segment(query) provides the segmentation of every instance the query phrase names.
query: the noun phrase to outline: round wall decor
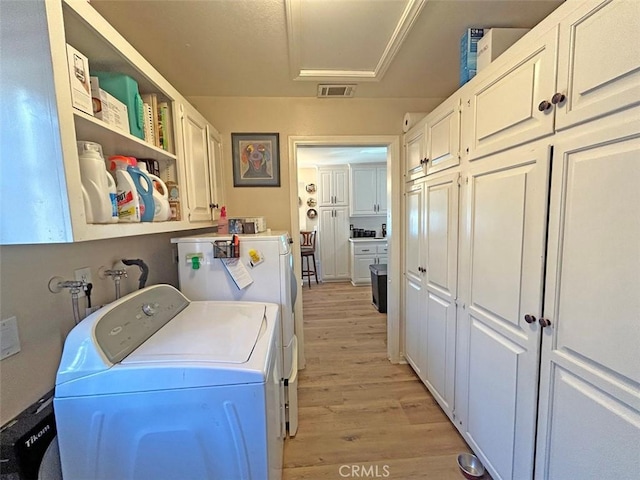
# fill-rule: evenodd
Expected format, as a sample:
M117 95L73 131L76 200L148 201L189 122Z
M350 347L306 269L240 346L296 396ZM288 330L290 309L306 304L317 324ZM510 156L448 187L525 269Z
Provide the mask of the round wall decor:
M307 201L307 205L310 207L315 207L317 204L317 202L315 198L308 198Z
M307 211L307 217L311 219L313 219L317 217L317 211L314 209L312 208Z
M316 185L313 183L311 183L306 186L306 191L309 193L315 193L316 191Z

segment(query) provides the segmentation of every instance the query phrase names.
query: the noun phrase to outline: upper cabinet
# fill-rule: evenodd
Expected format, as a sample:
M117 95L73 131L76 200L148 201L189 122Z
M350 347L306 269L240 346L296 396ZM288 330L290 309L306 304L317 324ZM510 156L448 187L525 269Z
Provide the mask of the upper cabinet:
M557 104L556 129L560 130L640 103L640 43L635 38L640 30L640 2L634 1L588 3L560 22L560 38L558 78L556 91L563 99Z
M375 165L350 165L350 172L351 185L350 194L350 201L349 203L351 216L386 215L387 211L386 192L386 178L387 170L385 164L379 164Z
M638 42L629 40L640 28L640 3L633 1L608 1L586 2L574 10L560 22L537 37L528 34L511 50L487 68L463 97L463 115L470 117L464 122L469 129L463 140L463 147L471 160L546 136L640 103L640 47Z
M190 105L186 103L180 105L180 109L186 176L186 197L188 209L188 221L193 222L208 222L218 219L220 210L223 205L222 178L220 155L220 137L217 131Z
M405 181L408 182L418 179L425 175L426 171L424 167L425 155L425 131L426 119L423 119L410 130L405 136Z
M405 154L406 160L405 181L409 182L434 173L459 165L461 156L460 147L461 115L460 96L454 96L446 101L429 114L408 132L405 139Z
M3 26L0 33L3 50L3 65L0 71L2 90L2 117L12 119L3 126L0 141L3 159L13 159L2 163L1 216L0 244L58 243L101 239L191 229L189 204L187 200L185 170L193 167L184 163L184 148L179 107L187 102L87 1L66 0L41 2L10 2L2 6ZM116 154L154 160L164 181L177 182L181 196L179 206L181 220L164 222L87 224L77 144L78 140L100 143L105 158ZM143 98L154 98L165 106L166 121L169 126L164 133L172 141L164 148L122 130L72 106L71 81L67 52L67 44L88 58L89 72L78 67L75 77L85 78L97 71L124 74L136 82ZM207 154L206 135L202 153ZM8 208L18 202L20 208ZM208 224L213 225L209 214Z
M483 81L478 81L463 100L464 114L470 116L470 131L465 132L464 145L470 160L553 133L554 129L553 114L555 108L551 101L555 91L555 78L557 50L557 26L533 42L527 42L518 51L517 58L513 58L502 68L490 75ZM485 71L494 70L495 65L490 65Z
M319 200L318 206L348 206L349 202L349 170L347 165L334 165L336 166L322 167L318 167L319 190L318 194Z

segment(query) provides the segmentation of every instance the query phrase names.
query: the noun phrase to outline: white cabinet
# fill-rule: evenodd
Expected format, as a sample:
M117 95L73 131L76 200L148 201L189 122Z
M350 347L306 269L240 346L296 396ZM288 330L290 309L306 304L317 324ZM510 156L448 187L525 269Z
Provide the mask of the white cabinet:
M320 252L320 272L322 281L329 280L344 280L349 278L349 219L347 207L319 207L319 221L318 240Z
M210 125L207 126L208 136L208 148L210 183L210 207L212 211L214 222L219 220L221 208L225 205L224 174L222 156L222 145L220 135L216 129Z
M405 136L405 181L411 181L459 165L461 156L460 147L461 115L460 96L454 96L446 101L430 113Z
M442 223L442 195L434 181L443 174L427 175L406 189L404 299L405 356L495 479L633 478L640 434L640 359L637 346L640 342L639 304L640 225L638 184L640 180L640 46L630 39L640 27L640 4L623 0L565 2L556 12L461 89L462 103L459 224L459 243L447 243L458 265L445 276L451 291L429 277L435 269L444 272L443 249L445 238L432 229L428 217ZM455 305L455 368L453 392L447 367L446 336L443 330L446 306Z
M423 315L424 277L423 239L425 231L424 216L424 183L420 181L408 186L405 196L405 216L404 255L404 357L423 381L425 373L425 352L422 346L423 332L426 328Z
M459 165L460 161L460 132L461 114L460 97L453 97L442 104L427 116L426 131L425 136L426 140L425 161L427 175L432 174Z
M478 83L474 85L469 95L463 99L464 115L470 115L471 131L465 132L463 144L471 160L554 133L554 107L550 100L555 91L558 27L556 26L534 42L518 43L517 55L511 54L509 63L503 64L503 57L495 63L502 66L497 72L493 64L481 73L493 73L482 80L478 77Z
M420 178L426 174L425 165L425 131L426 119L423 119L414 126L405 136L405 166L404 173L406 183Z
M221 178L220 143L220 137L216 130L206 122L203 116L187 103L180 106L181 112L181 122L183 133L183 142L186 176L186 194L188 217L189 222L209 222L219 217L220 209L223 205Z
M567 98L557 105L556 121L556 129L560 130L615 111L640 103L640 43L634 37L640 29L640 1L617 1L613 2L587 3L560 23L560 42L558 66L558 85L556 91Z
M386 241L354 241L350 242L351 260L351 283L354 285L364 285L371 284L371 276L369 265L386 264L388 259L387 252L388 250Z
M537 322L529 323L528 318L540 316L543 290L548 180L551 153L546 141L542 140L533 145L526 145L487 157L481 162L474 162L465 176L464 200L461 205L461 225L466 226L461 233L460 299L458 308L460 347L457 365L461 389L456 394L456 411L462 422L463 434L485 465L491 465L494 478L515 479L530 478L533 467L533 455L535 443L535 425L541 329Z
M406 320L405 347L410 363L448 416L452 417L454 408L456 334L458 207L459 172L430 176L411 187L406 194L406 213L409 227L405 247L405 316Z
M637 464L640 433L640 326L637 321L640 310L640 213L640 191L637 187L640 182L640 110L626 117L604 119L600 130L583 132L579 129L555 143L550 202L544 316L550 323L543 331L535 473L538 479L588 478L634 478Z
M341 166L323 167L318 168L319 189L318 194L318 206L348 206L349 198L349 174L348 165Z
M569 7L575 9L545 34L525 43L519 42L514 50L499 59L465 97L463 102L464 114L470 115L471 131L465 138L464 146L471 160L518 145L635 105L640 104L640 42L630 40L640 28L640 3L633 1L606 1L574 3Z
M0 146L2 159L15 159L2 162L0 197L2 223L0 244L19 244L71 242L192 229L182 204L182 221L95 225L86 223L76 142L80 140L101 143L105 157L117 154L158 160L162 179L176 181L182 188L185 183L180 123L177 108L183 98L138 52L85 1L48 1L44 2L10 2L2 7L3 27L0 31L3 54L2 66L0 70L2 90L2 117L12 119L1 130ZM122 73L136 79L140 93L155 93L159 99L168 103L171 111L175 152L166 151L119 130L90 115L73 108L66 48L67 42L87 57L90 69ZM8 208L19 200L19 208ZM5 24L21 28L4 28Z
M387 192L386 183L387 170L385 165L350 165L350 175L351 183L349 207L351 216L386 215L387 204L386 197Z

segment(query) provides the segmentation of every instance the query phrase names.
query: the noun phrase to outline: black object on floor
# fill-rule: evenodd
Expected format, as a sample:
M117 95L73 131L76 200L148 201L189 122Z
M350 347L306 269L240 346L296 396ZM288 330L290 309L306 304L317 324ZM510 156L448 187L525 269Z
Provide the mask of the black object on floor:
M372 300L373 304L380 313L387 313L387 264L374 264L369 266L371 272Z

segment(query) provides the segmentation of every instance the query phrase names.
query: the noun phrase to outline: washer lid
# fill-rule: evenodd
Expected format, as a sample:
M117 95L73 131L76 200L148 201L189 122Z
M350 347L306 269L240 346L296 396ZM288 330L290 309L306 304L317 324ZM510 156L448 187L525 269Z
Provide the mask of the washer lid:
M207 362L241 364L248 361L260 335L265 318L266 305L260 304L205 302L193 302L122 361L122 365L161 362L181 363L186 362Z

